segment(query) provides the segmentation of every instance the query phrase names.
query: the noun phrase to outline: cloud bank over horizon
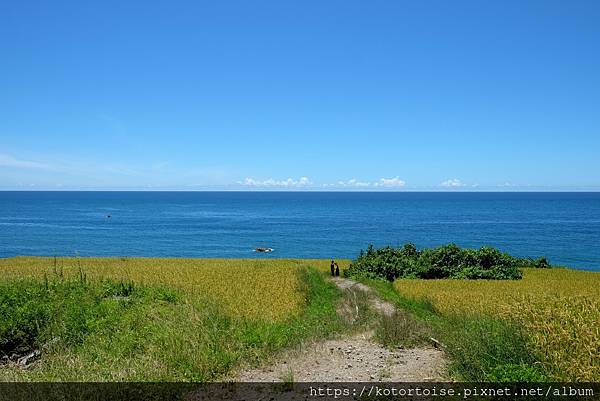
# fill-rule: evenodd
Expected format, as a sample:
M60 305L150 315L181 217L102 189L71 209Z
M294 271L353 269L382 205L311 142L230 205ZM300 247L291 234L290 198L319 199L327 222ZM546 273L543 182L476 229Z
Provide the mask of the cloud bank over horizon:
M188 166L165 161L134 165L119 162L75 161L68 162L63 159L55 158L38 159L31 157L23 157L7 153L0 153L0 190L67 190L187 190L306 191L500 191L592 190L597 191L600 187L591 185L562 187L512 183L506 180L482 185L457 178L446 179L436 184L422 182L410 183L399 175L386 176L376 179L362 179L358 178L325 180L321 177L313 179L307 175L282 177L269 176L262 178L247 176L243 179L235 178L240 173L226 168L203 166ZM81 185L82 178L86 180L86 185Z
M355 178L350 179L346 181L338 181L334 184L323 184L323 187L355 188L401 188L406 186L406 182L398 177L391 178L381 178L378 180L373 182L365 181L361 181Z
M371 182L367 181L363 181L353 178L345 181L339 180L334 183L328 183L316 184L305 175L297 179L292 178L282 179L278 179L270 178L262 180L248 177L241 181L236 181L239 185L252 188L306 188L310 187L315 188L326 188L330 189L341 188L363 189L370 188L376 189L393 188L405 188L406 182L398 177L388 178L380 178L379 180Z
M243 186L260 188L261 187L269 188L273 187L292 188L299 188L308 186L313 183L306 177L301 177L297 180L289 178L282 180L278 180L271 178L264 180L259 180L251 178L246 178L242 181L238 181L237 183Z

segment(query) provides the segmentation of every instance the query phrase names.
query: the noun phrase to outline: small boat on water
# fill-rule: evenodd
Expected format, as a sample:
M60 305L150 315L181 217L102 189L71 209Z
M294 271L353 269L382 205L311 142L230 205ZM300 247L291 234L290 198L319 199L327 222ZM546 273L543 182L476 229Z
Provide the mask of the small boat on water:
M271 252L275 250L273 248L263 247L258 247L253 250L256 252L262 252L266 253L267 252Z

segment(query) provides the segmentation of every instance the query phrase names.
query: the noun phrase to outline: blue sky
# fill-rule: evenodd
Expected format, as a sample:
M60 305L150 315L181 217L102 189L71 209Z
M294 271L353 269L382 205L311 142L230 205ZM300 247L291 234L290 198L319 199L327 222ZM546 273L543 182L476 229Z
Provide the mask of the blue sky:
M0 3L0 189L108 189L459 190L600 190L600 1L585 1L352 1L70 1L22 1Z

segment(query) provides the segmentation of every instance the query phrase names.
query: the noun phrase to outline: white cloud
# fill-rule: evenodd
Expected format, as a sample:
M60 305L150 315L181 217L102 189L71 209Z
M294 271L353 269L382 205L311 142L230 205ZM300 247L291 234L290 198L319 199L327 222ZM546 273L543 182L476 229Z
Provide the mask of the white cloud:
M344 180L340 180L334 183L325 183L320 186L324 188L347 188L362 189L375 188L379 189L400 188L405 186L406 182L397 177L391 178L382 178L376 181L362 181L355 178ZM237 184L247 187L264 188L300 188L312 186L313 182L307 177L301 177L298 179L288 178L283 180L279 180L271 178L262 180L251 178L246 178L242 181L238 181Z
M406 184L406 182L398 177L394 177L392 178L382 178L377 181L372 182L364 181L360 181L354 178L346 181L339 181L334 184L324 184L323 187L331 187L354 188L395 188L404 187Z
M343 181L339 181L337 182L337 186L344 187L369 187L372 183L359 181L356 179L349 179L351 180Z
M461 180L460 180L456 178L452 179L449 179L445 181L440 184L443 187L453 187L451 188L461 187L465 186L465 184L461 182Z
M52 167L50 165L33 161L18 159L10 155L4 154L0 154L0 167L20 168L27 169L51 169Z
M406 184L406 182L398 177L393 177L395 178L381 178L378 182L374 183L374 186L379 187L404 187Z
M259 180L251 178L246 178L242 181L238 181L238 184L250 187L277 187L290 188L305 187L311 185L312 183L308 177L301 177L297 180L290 178L283 180L278 180L271 178L264 180Z

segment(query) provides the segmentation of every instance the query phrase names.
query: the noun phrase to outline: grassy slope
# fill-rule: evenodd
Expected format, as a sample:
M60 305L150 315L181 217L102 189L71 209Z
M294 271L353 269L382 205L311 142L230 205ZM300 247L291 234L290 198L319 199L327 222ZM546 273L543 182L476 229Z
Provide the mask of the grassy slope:
M221 378L239 365L260 363L282 347L291 346L306 338L328 336L345 328L334 310L340 299L339 291L324 279L329 270L328 260L123 259L118 258L13 258L0 261L0 349L13 349L19 344L43 350L43 359L31 370L0 366L0 380L81 380L88 381L133 380L206 381ZM544 323L560 322L576 315L573 325L561 330L588 347L598 343L598 333L584 331L598 321L597 273L556 270L526 271L524 280L518 282L443 280L407 280L394 283L368 281L383 297L395 303L426 324L416 323L401 315L402 329L395 320L378 330L378 337L391 345L402 345L406 338L404 332L418 330L417 342L432 335L447 346L446 351L452 359L451 373L463 380L538 380L547 378L598 379L596 352L573 356L567 362L574 366L584 360L583 376L559 376L555 364L531 345L540 333L557 333L556 326L548 325L525 330L511 320L511 308L517 308L533 321L537 313L545 313ZM556 343L545 344L546 353L560 356ZM348 261L339 261L341 268L347 267Z
M543 381L547 379L546 375L539 367L536 358L526 345L525 339L519 327L499 319L487 316L445 315L439 313L431 303L426 300L412 299L400 295L389 282L376 280L364 280L365 283L375 288L381 297L396 304L400 308L412 314L415 319L422 321L429 330L426 336L434 338L442 343L450 361L449 374L459 380L470 381Z
M591 381L600 381L600 337L597 329L600 318L600 273L561 269L525 269L523 280L513 281L425 280L399 280L392 284L385 282L372 281L368 283L377 288L381 294L422 319L432 323L434 333L447 347L446 351L452 359L451 369L457 377L468 380L536 380L544 377L556 380Z
M567 269L524 269L524 279L514 281L473 281L458 280L442 282L421 282L417 283L400 280L395 283L396 289L404 295L416 299L425 297L433 303L440 312L446 315L463 314L497 317L523 327L526 334L527 345L534 352L548 374L556 380L573 381L600 381L600 333L598 329L600 321L600 273Z
M254 300L240 299L242 308L232 308L236 299L222 299L221 292L200 291L194 286L186 286L185 280L195 275L214 277L214 269L205 269L212 261L200 261L195 273L186 268L179 271L180 280L152 280L144 273L130 269L119 278L111 268L103 265L107 260L84 260L81 269L70 268L80 262L63 261L63 271L49 274L33 274L29 264L22 261L11 266L9 261L3 260L3 277L0 284L0 346L8 354L19 348L42 349L43 356L33 369L24 370L13 366L0 367L0 380L141 381L207 381L221 378L241 363L256 364L283 347L290 346L310 337L325 337L340 330L342 326L334 311L341 293L323 277L323 273L309 262L253 261L252 270L278 269L287 263L294 268L284 272L294 278L294 286L285 289L290 297L300 296L302 303L288 310L288 316L268 312L290 306L286 299L271 297L274 289L265 283L254 292L225 292L229 298L252 295ZM218 261L224 283L238 288L243 278L235 275ZM258 317L255 312L257 307L264 309L264 317ZM182 261L163 262L175 267ZM238 261L232 261L235 270L240 268ZM46 269L54 269L52 264L44 263ZM254 277L244 283L252 286ZM97 269L109 274L97 275ZM259 284L265 277L258 275Z
M28 277L38 279L57 277L78 278L83 275L91 282L109 279L120 281L132 281L138 284L160 285L175 289L190 299L205 298L218 299L220 305L227 314L253 319L276 320L286 318L300 311L304 302L304 296L298 289L297 271L306 264L316 265L317 261L309 261L286 259L277 260L243 259L196 259L174 258L66 258L19 257L0 260L0 275L1 279L23 278Z

